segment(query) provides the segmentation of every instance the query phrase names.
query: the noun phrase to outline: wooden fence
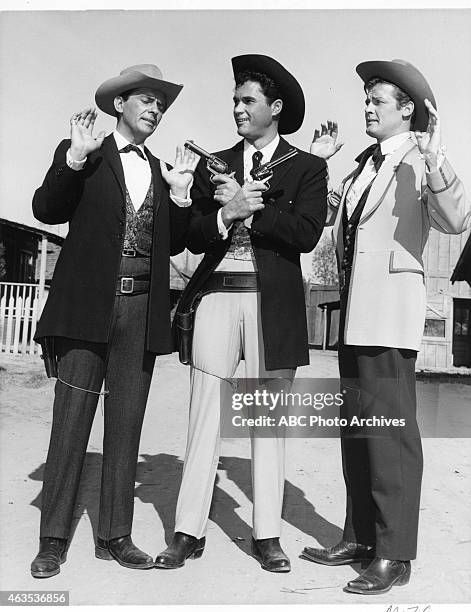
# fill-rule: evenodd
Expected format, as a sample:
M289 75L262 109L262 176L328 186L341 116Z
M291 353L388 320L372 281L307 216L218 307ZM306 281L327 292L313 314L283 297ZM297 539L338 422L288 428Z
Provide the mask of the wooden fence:
M43 304L39 294L39 285L35 284L13 283L0 282L0 342L1 352L20 354L37 354L41 351L39 345L34 342L33 338L35 333L37 321L41 312Z

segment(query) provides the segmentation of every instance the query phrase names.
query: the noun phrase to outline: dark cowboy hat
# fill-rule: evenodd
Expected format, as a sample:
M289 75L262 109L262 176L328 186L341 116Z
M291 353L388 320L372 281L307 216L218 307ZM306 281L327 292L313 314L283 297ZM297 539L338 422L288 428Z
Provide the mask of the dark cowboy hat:
M127 91L144 87L159 91L165 95L166 101L166 110L171 105L178 95L183 87L183 85L179 85L163 80L161 71L157 66L150 64L132 65L122 70L118 76L107 80L98 87L95 96L95 100L98 107L104 112L115 117L114 98Z
M414 103L416 114L413 129L424 132L427 128L429 118L428 111L424 103L426 97L436 109L437 107L436 102L432 91L427 81L420 71L411 64L399 59L395 59L391 61L371 61L360 63L355 69L365 84L371 79L377 77L394 84L410 96Z
M272 79L278 86L283 99L283 106L279 121L278 130L280 134L288 134L296 132L301 126L303 122L305 111L305 101L303 92L298 82L291 73L286 70L279 62L265 55L253 54L247 54L231 58L234 76L241 72L250 71L262 73Z

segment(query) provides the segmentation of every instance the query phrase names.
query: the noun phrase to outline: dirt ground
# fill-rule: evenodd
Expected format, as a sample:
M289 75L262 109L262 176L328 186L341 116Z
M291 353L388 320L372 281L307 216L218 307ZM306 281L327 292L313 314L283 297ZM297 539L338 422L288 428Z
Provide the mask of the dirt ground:
M0 539L3 545L0 560L0 590L69 590L71 604L321 604L365 604L365 597L344 593L341 587L359 571L358 565L333 568L315 565L297 557L304 546L327 546L338 542L343 524L345 498L338 439L290 439L287 443L287 466L282 544L292 563L292 573L279 575L263 571L250 554L251 520L250 447L247 439L224 440L207 536L207 547L201 559L188 561L183 569L135 571L93 557L101 460L102 414L99 406L91 435L75 517L77 524L68 555L59 575L41 582L30 577L29 566L37 551L42 477L48 443L54 382L45 378L42 362L37 357L0 354L1 408ZM444 416L455 423L451 434L469 437L424 438L424 473L421 504L418 559L414 563L410 585L394 588L390 593L368 599L368 604L410 603L463 603L471 601L471 523L469 516L471 489L471 451L469 421L471 386L462 382L442 382L439 392L453 411ZM189 370L173 356L158 357L142 435L135 495L134 542L153 556L164 549L172 533L175 505L180 481L186 434ZM297 370L300 377L337 377L336 353L311 351L311 365ZM421 382L423 392L419 394L419 414L430 415L429 388Z

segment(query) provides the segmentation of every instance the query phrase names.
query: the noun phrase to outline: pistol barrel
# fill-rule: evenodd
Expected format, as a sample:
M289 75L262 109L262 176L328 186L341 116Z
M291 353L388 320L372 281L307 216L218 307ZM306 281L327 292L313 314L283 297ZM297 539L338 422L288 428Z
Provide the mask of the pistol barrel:
M200 156L205 157L203 158L209 159L213 157L210 153L206 151L197 145L192 140L189 140L185 141L184 146L189 149L193 152Z

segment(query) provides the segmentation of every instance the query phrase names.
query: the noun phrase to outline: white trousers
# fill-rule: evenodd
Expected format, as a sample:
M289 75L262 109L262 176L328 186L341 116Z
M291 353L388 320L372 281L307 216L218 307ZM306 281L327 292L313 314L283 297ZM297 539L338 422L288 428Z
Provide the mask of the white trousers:
M229 379L233 377L243 354L245 361L245 378L257 378L261 377L281 379L291 385L296 369L265 370L265 365L258 292L212 293L204 297L198 307L195 318L191 375L189 426L182 481L177 504L175 530L200 538L205 535L220 451L220 402L221 392L231 394L231 384L220 379ZM285 440L283 435L271 438L259 437L251 430L251 441L253 504L253 535L256 540L280 536L285 470L284 462L285 450Z

